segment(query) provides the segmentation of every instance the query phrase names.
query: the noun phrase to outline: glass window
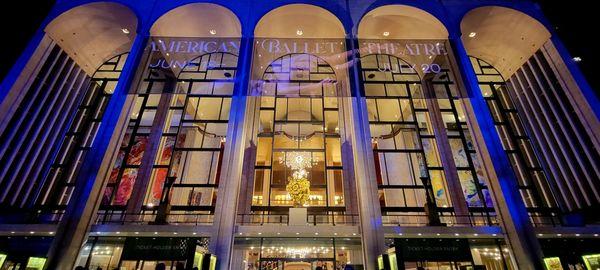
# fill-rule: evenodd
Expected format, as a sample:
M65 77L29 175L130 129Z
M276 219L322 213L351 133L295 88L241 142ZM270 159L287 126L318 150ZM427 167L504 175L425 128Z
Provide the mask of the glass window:
M444 172L441 168L440 157L433 131L434 127L431 121L429 111L425 101L419 74L401 59L390 55L366 55L361 60L368 113L379 188L380 201L384 215L394 216L394 212L402 215L393 217L400 223L422 224L414 213L415 209L423 209L429 195L438 207L447 207L451 205L447 192Z
M252 208L254 212L263 211L277 213L284 207L294 206L294 202L288 190L290 184L296 177L297 173L302 171L309 184L309 192L304 206L333 210L333 207L345 207L344 186L341 130L340 123L340 111L338 107L338 99L333 91L338 87L336 74L326 61L315 55L294 53L281 56L271 61L261 74L260 80L264 82L261 96L257 98L256 143L254 185Z

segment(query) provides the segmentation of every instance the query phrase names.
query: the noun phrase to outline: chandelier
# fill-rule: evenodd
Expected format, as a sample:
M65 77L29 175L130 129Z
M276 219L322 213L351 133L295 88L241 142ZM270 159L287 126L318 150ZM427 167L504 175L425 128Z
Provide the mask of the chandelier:
M314 162L310 152L299 152L293 151L295 152L285 152L285 156L279 157L279 163L284 165L293 171L302 171L312 167L316 160Z
M308 179L308 171L305 169L311 168L313 164L313 159L310 152L297 152L286 152L284 156L279 158L279 162L292 170L292 176L288 178L288 183L286 186L286 190L291 198L295 207L300 207L304 205L308 202L310 191L310 183Z

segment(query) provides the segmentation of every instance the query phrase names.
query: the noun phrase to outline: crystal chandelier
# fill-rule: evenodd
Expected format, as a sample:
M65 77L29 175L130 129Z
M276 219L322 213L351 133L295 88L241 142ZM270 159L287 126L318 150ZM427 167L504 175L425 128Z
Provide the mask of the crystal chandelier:
M279 163L284 165L293 171L306 171L306 169L311 168L313 164L313 161L310 152L297 152L286 152L284 157L279 157Z

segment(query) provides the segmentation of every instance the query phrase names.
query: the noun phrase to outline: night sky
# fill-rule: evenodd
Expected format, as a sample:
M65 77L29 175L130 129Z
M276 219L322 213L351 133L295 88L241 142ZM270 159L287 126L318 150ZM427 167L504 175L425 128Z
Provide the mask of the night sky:
M595 69L592 63L600 63L598 57L598 47L595 40L597 31L596 27L598 23L596 19L597 13L592 1L576 0L569 1L545 0L538 0L547 17L553 22L556 31L569 50L572 56L578 56L584 60L578 63L587 79L598 94L600 87L600 76L594 73ZM3 78L19 56L24 48L47 14L54 1L50 0L10 1L15 7L3 9L4 16L0 16L0 22L3 26L2 49L0 64L0 77Z

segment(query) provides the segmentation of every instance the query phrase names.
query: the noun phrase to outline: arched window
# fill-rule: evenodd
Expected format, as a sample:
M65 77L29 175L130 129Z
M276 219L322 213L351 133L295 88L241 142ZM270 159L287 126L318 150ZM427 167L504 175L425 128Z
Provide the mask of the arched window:
M262 77L261 96L257 105L259 116L256 122L256 134L257 148L252 205L253 210L267 213L286 212L282 210L294 205L285 187L293 173L289 165L299 158L307 161L308 180L310 181L310 196L305 206L323 210L344 210L344 197L343 164L341 154L340 117L340 106L338 102L338 82L333 68L322 59L314 55L294 53L285 55L273 61L265 70Z
M552 208L558 206L563 213L596 206L600 203L599 181L600 177L600 157L597 134L598 122L591 106L576 83L554 45L550 33L542 23L521 11L499 6L483 6L469 11L461 21L462 40L468 54L477 58L472 60L485 98L496 123L499 134L517 177L522 197L532 216L537 216L545 212L546 219L531 220L544 223L550 219L554 222L555 216L538 207Z
M361 57L361 62L366 100L369 118L379 191L379 199L384 212L395 212L418 211L427 201L427 195L438 207L445 208L452 207L447 192L444 172L442 167L423 87L420 76L408 63L392 55L378 54L373 54Z
M117 159L104 193L102 210L122 210L138 203L142 212L155 214L164 194L165 180L169 177L173 177L175 181L170 188L172 212L179 222L194 219L196 214L213 214L228 123L234 81L236 75L237 55L229 53L217 52L202 55L190 60L178 73L177 78L172 78L170 70L166 71L159 67L150 69L137 95L126 133L121 145ZM148 182L143 201L129 202L137 181ZM151 161L145 156L149 154L153 157ZM148 149L154 152L147 153Z
M451 202L443 164L436 137L445 134L451 153L446 153L453 159L466 202L471 211L480 212L494 211L485 178L477 159L458 94L447 70L442 68L434 77L429 73L424 81L413 65L395 56L384 54L373 54L360 58L375 161L380 201L384 215L408 215L403 222L412 223L423 223L416 218L428 201L434 203L439 212L452 212L451 208L456 202Z

